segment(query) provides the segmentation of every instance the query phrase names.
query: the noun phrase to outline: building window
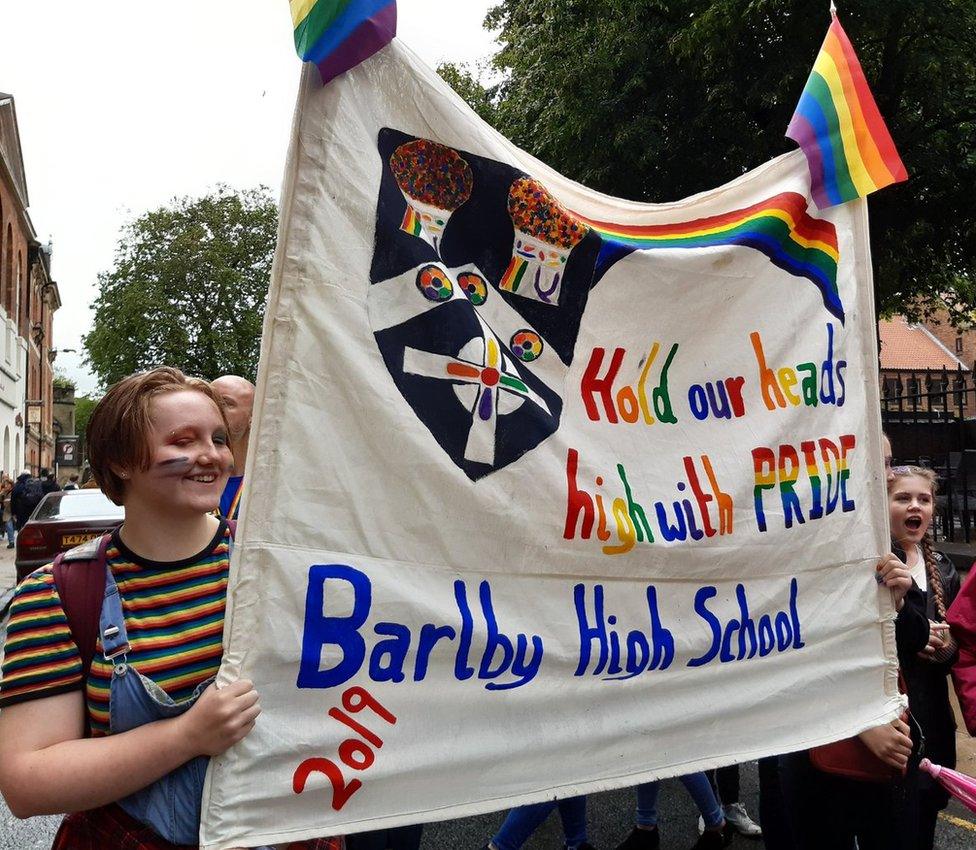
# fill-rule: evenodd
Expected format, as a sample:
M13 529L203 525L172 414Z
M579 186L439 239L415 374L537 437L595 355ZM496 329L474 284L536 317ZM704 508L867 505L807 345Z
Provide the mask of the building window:
M955 342L955 349L956 353L963 353L963 339L962 335L957 335Z

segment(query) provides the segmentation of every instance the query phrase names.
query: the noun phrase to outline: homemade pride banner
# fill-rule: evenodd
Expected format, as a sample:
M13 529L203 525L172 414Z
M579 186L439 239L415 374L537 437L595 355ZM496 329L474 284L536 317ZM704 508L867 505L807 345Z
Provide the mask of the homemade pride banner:
M837 740L891 718L900 710L890 595L874 582L875 562L888 549L866 207L863 200L817 212L801 152L783 156L719 189L671 204L647 205L606 197L565 179L488 128L438 77L396 41L326 86L306 67L283 194L280 239L268 305L250 457L229 599L222 678L249 677L260 691L263 712L252 735L211 765L201 843L217 850L469 815L519 804L617 787Z

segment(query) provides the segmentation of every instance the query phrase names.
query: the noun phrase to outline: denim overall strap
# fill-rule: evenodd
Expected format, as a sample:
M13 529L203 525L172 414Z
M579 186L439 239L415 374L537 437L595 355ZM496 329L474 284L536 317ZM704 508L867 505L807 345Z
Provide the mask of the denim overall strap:
M155 721L178 716L189 710L212 680L199 684L190 697L177 703L160 686L127 664L129 646L119 591L110 569L106 569L106 590L100 620L100 630L104 657L113 663L109 697L110 732L115 735ZM197 846L203 785L209 758L205 756L197 756L148 786L118 801L118 805L130 816L150 827L163 838L175 844Z
M117 584L110 568L106 564L105 575L105 589L99 623L99 631L102 642L102 653L105 659L113 662L116 658L121 657L123 662L130 649L124 619L124 614Z

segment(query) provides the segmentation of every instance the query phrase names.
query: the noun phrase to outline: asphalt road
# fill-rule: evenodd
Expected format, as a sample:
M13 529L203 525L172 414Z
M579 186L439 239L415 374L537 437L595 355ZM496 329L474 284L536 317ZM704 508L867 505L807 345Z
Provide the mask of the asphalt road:
M630 790L591 795L588 802L589 839L598 850L612 850L625 837L632 824L634 797ZM663 850L689 850L697 839L697 812L683 786L674 779L663 782L659 803ZM421 850L480 850L499 826L505 813L500 812L465 819L429 824L425 831ZM48 850L60 819L56 817L33 818L23 821L16 820L0 798L0 850ZM939 820L936 844L937 850L971 850L976 844L976 815L954 802ZM558 817L554 813L525 846L525 850L559 850L564 844ZM756 764L742 765L740 797L753 817L758 817L758 790ZM731 847L741 850L762 848L762 842L736 837ZM5 637L5 620L0 625L0 648Z

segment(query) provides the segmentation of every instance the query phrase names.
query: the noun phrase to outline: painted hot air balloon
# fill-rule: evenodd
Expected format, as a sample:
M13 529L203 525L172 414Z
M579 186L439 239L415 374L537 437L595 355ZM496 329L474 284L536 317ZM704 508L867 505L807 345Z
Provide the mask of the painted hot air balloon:
M429 140L420 139L400 145L393 153L390 160L391 170L406 201L407 206L401 226L402 230L425 240L440 253L440 243L451 216L471 195L473 184L473 175L469 164L453 149Z
M512 259L500 283L500 289L555 305L559 303L560 287L571 252L588 233L589 227L559 204L539 182L523 176L514 182L509 192L508 211L515 229Z

